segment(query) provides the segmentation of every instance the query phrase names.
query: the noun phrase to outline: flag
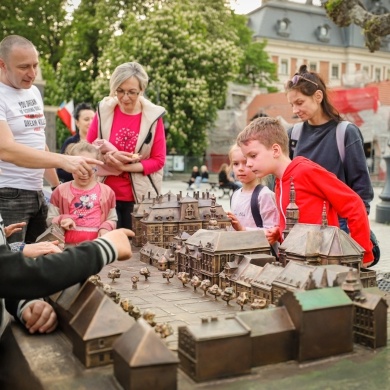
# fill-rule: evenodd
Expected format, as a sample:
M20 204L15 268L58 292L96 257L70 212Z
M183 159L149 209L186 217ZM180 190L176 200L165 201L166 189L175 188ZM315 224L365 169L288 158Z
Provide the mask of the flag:
M73 100L68 101L70 102L62 102L57 112L58 117L59 117L73 135L76 133L76 129L75 122L73 115L74 109L74 104Z

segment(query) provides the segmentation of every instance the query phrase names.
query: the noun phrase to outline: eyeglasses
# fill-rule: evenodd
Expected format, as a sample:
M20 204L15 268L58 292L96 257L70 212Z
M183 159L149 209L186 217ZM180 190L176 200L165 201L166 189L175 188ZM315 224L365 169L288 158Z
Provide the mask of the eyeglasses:
M303 80L309 82L313 84L318 88L318 84L315 82L298 74L295 74L290 81L291 85L291 86L295 85L301 80Z
M134 97L139 95L140 93L140 91L133 91L135 90L126 91L121 89L117 89L116 92L116 96L119 98L121 98L125 96L126 95L130 97Z

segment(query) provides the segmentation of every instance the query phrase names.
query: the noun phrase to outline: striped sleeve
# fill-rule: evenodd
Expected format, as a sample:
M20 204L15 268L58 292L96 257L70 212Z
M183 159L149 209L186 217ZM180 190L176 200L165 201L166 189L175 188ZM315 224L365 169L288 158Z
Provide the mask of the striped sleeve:
M98 244L100 252L101 252L104 265L106 265L118 259L118 253L116 249L112 243L107 239L103 237L94 240L94 243Z

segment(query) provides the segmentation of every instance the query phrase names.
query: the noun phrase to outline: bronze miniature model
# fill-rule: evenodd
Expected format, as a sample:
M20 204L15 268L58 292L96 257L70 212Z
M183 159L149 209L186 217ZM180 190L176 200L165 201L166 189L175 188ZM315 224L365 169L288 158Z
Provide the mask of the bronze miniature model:
M134 306L132 302L129 298L126 298L120 301L120 305L124 311L128 313L132 310Z
M155 325L155 329L156 333L160 334L161 339L162 338L166 338L174 333L172 326L168 323L160 323L162 324L157 324Z
M170 279L174 277L175 274L173 270L167 269L169 270L164 271L162 274L163 278L166 278L167 279L167 283L170 283Z
M244 305L248 303L249 301L249 297L247 293L245 292L241 292L237 298L236 301L237 304L241 307L241 311L245 310L244 309Z
M120 278L121 274L121 270L118 268L114 268L110 270L109 271L107 276L112 280L113 283L116 280L114 279Z
M217 284L212 285L214 286L209 287L208 292L209 294L214 296L215 300L217 300L218 296L221 296L222 292L222 291Z
M151 274L149 269L146 267L144 267L140 269L139 273L145 277L145 281L147 281Z
M236 296L236 294L234 292L233 287L226 287L223 292L222 295L222 300L226 301L227 305L229 305L230 300L234 299Z
M137 284L139 281L139 277L135 275L131 277L132 285L132 289L137 289Z
M179 272L177 275L178 279L182 282L183 287L186 287L186 283L187 285L190 281L189 274L185 272Z
M153 327L156 325L155 316L156 315L153 311L149 309L145 309L143 313L142 312L142 317L149 325Z
M194 290L195 293L198 286L199 287L201 283L201 281L198 276L194 275L191 280L191 285L193 286Z
M120 384L125 390L136 389L164 389L177 390L177 369L179 360L175 354L167 348L164 342L157 336L155 332L145 320L139 319L133 327L117 339L113 346L114 374Z
M135 306L134 306L129 310L128 314L136 320L138 320L141 316L142 315L140 310L139 307Z
M267 301L266 299L262 298L255 298L251 304L250 306L251 310L257 310L266 308L268 306Z
M204 294L203 296L205 297L207 294L207 292L209 288L211 285L211 281L207 279L203 279L201 283L200 288L203 290Z

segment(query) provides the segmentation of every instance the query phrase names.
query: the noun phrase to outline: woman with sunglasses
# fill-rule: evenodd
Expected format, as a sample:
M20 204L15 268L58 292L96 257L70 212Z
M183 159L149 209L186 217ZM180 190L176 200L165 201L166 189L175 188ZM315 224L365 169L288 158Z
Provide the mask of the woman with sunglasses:
M351 123L347 125L343 141L345 146L345 156L343 160L340 155L336 135L337 125L343 120L335 107L331 104L324 81L317 73L308 71L306 65L302 65L299 70L285 86L287 98L293 109L293 114L299 117L303 124L299 139L292 139L292 129L288 130L290 142L290 157L303 156L317 163L336 175L339 179L345 183L361 197L369 214L370 204L373 198L373 190L368 170L363 147L363 139L359 128ZM348 233L348 228L345 220L340 219L340 227Z
M152 198L160 194L166 153L165 135L162 118L165 112L163 107L155 105L143 96L148 83L148 75L142 66L136 62L128 62L118 66L114 71L110 79L110 95L106 97L99 103L96 114L92 122L87 135L87 141L91 143L97 139L103 139L108 141L118 150L109 152L104 155L104 162L110 167L116 169L118 174L109 175L105 177L105 184L112 188L116 197L116 209L118 217L118 227L132 228L131 214L135 203L139 203L149 193Z

